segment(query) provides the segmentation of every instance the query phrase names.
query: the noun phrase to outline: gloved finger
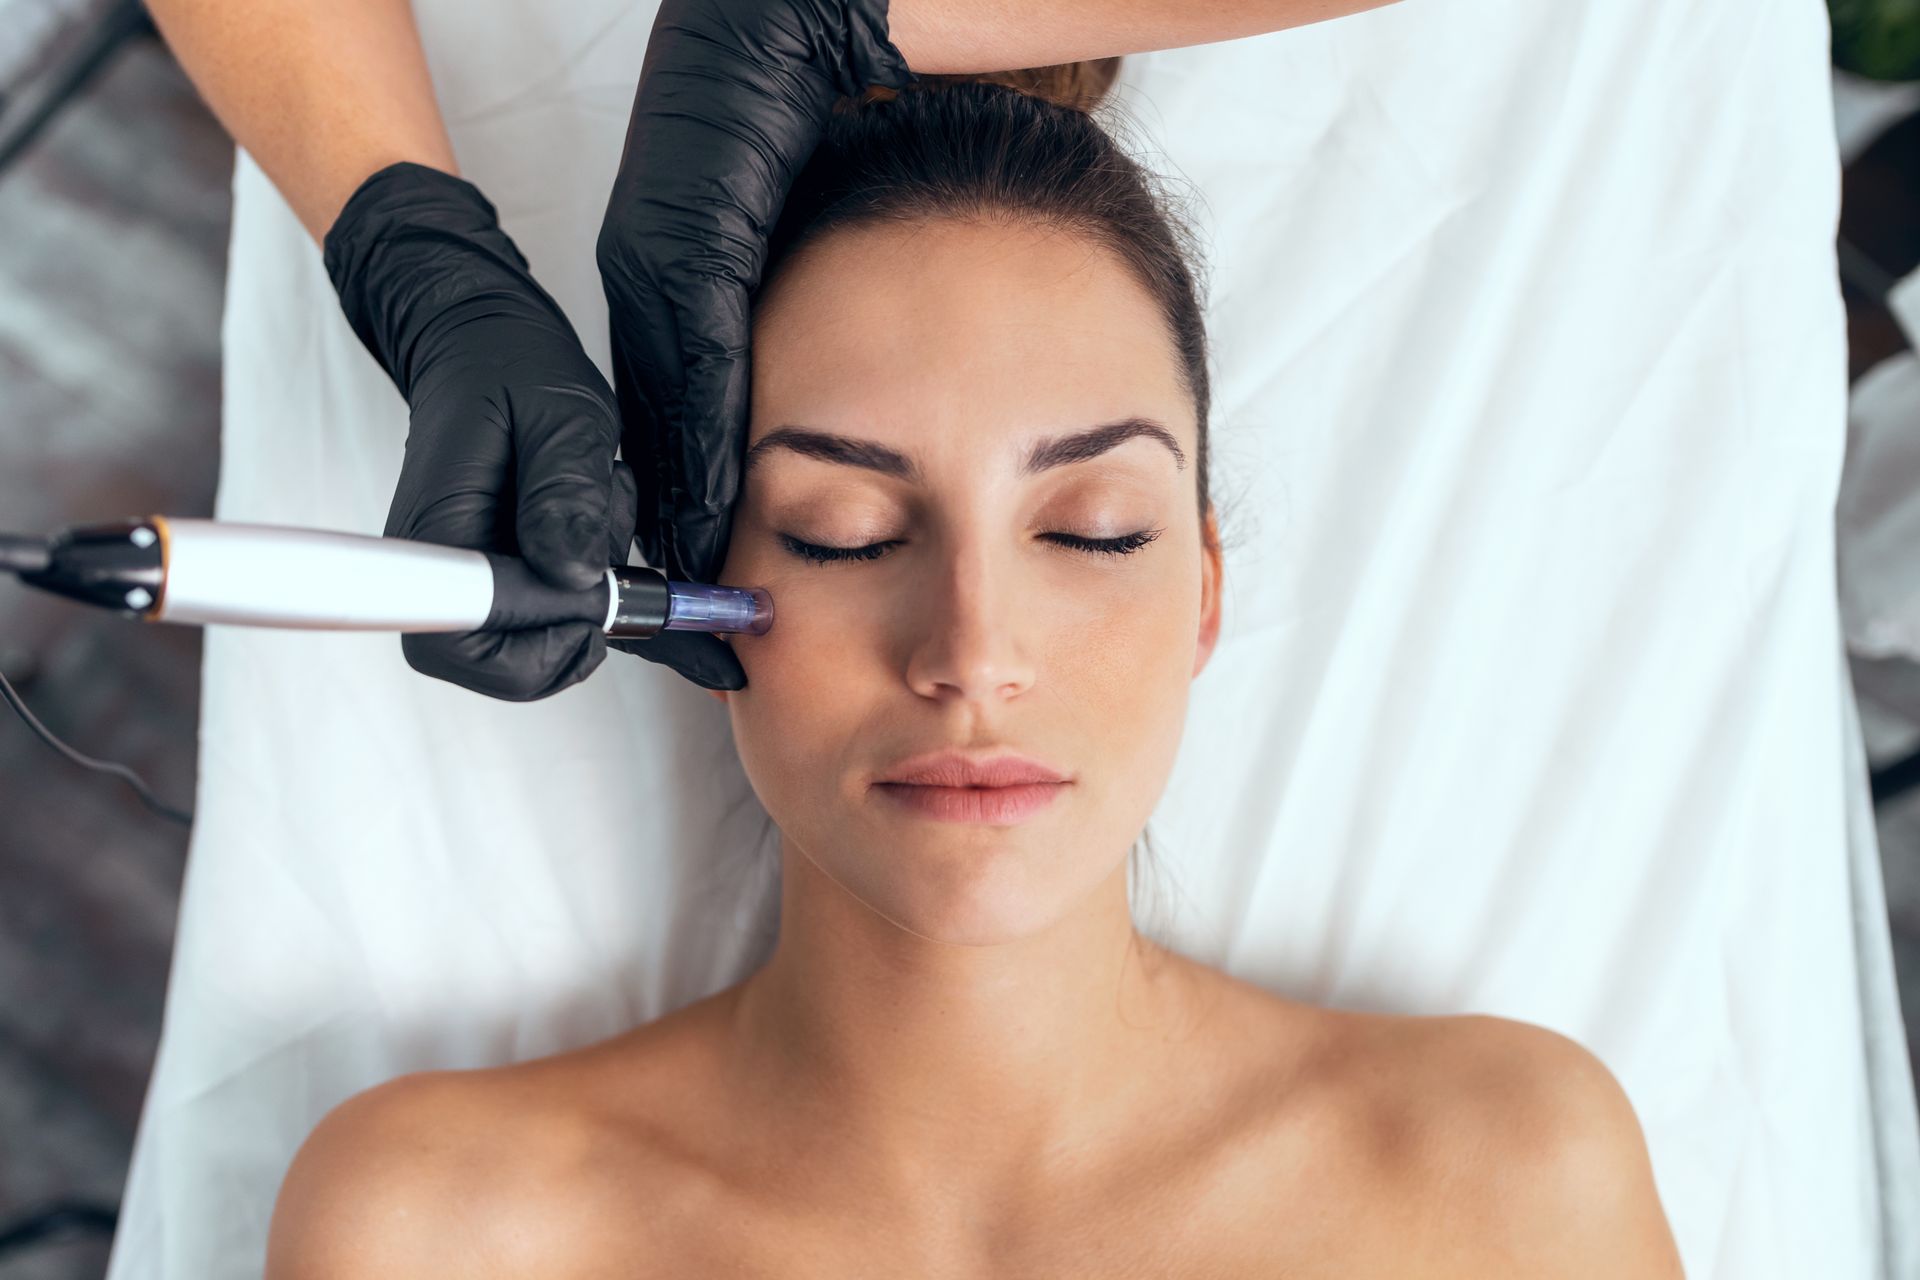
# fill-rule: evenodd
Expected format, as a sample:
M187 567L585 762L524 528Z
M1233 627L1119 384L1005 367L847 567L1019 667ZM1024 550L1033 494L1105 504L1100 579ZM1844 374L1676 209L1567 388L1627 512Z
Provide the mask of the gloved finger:
M499 495L510 486L513 451L512 429L504 406L487 398L461 406L466 421L458 432L425 428L417 422L409 432L400 472L385 529L385 535L477 550L500 550Z
M609 648L638 656L669 667L702 688L731 691L746 688L746 677L736 655L726 643L710 633L664 630L647 639L618 639L607 642Z
M574 624L515 631L447 633L406 633L401 636L403 652L410 666L416 671L498 699L521 702L543 699L585 679L606 657L607 642L603 631L591 623Z
M621 454L636 476L639 517L635 533L647 563L675 577L686 577L680 566L670 561L661 540L672 481L666 465L665 407L682 399L683 378L677 356L678 328L673 309L651 283L615 282L615 276L608 277L609 309L616 392L621 424Z
M609 539L609 563L616 567L627 565L637 526L638 510L638 488L633 469L623 460L616 459L613 466L610 506Z
M520 553L535 571L555 586L576 590L588 588L605 573L604 551L609 531L612 470L619 429L610 397L593 387L548 384L538 386L539 394L516 398L514 418L518 496L515 526Z
M612 305L609 312L614 370L614 383L621 424L621 455L635 476L638 514L635 535L647 564L670 572L660 541L662 490L666 480L661 464L662 433L655 408L656 398L678 395L679 378L675 373L671 389L662 391L663 376L649 367L649 355L641 346L660 342L656 321L644 318L659 313L670 314L670 309L658 306L654 294L647 292L643 311ZM609 298L616 296L615 285L608 283Z
M680 483L668 489L676 498L663 514L667 527L661 533L692 581L711 582L723 565L737 495L749 413L749 302L746 290L732 280L707 281L699 306L697 327L682 320L682 334L687 343L684 401L666 415L666 460Z
M710 582L723 561L737 489L749 404L749 303L746 289L731 279L705 278L693 283L678 279L663 286L627 281L616 287L622 303L612 311L617 386L623 426L622 453L633 465L639 486L641 520L637 531L648 561L677 579Z

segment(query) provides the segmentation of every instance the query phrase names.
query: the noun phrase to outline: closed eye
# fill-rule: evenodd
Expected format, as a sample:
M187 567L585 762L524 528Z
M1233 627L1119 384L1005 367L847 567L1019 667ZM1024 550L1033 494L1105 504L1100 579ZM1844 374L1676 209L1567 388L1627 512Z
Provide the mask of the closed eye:
M1149 529L1109 538L1090 538L1068 533L1048 533L1040 536L1059 545L1088 554L1108 557L1132 554L1161 535L1165 529ZM789 552L814 564L878 560L903 542L898 539L848 548L824 546L806 542L782 533L781 538Z

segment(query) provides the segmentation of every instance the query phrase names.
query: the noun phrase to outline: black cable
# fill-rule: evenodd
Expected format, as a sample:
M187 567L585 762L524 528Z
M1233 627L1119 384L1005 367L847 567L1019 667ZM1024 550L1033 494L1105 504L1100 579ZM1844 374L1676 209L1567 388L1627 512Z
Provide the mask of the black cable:
M0 673L0 695L38 736L66 759L85 768L120 778L128 784L147 807L160 816L188 827L192 826L193 816L191 812L174 808L159 800L140 776L126 766L92 759L68 746L55 736L38 720L6 679L4 673Z
M116 1227L118 1212L115 1206L87 1202L71 1201L57 1203L8 1223L0 1224L0 1260L27 1247L63 1233L111 1236Z

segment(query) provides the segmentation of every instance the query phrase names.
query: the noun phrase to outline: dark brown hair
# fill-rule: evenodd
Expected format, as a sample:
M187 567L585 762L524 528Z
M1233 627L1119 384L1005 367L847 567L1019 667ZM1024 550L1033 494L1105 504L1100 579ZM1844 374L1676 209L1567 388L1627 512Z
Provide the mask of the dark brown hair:
M1116 79L1122 59L1117 56L1102 59L1017 70L949 75L936 74L916 76L917 85L924 86L971 82L999 84L1070 109L1091 112L1105 99ZM883 100L895 96L895 90L876 87L868 91L868 100Z
M877 90L839 105L816 152L796 180L770 239L766 285L809 243L830 231L871 222L995 216L1029 219L1081 233L1113 252L1156 300L1174 345L1198 421L1196 488L1202 520L1211 512L1207 449L1210 400L1207 345L1190 229L1174 213L1158 182L1084 108L1098 103L1112 84L1120 60L1114 59L974 77L922 77L904 91Z

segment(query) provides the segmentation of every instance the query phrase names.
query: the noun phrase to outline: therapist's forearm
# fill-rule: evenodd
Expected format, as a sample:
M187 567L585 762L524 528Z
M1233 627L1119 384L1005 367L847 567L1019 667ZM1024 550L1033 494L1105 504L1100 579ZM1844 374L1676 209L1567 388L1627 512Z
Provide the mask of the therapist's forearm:
M1392 0L888 0L889 37L913 71L928 74L978 72L1053 65L1089 59L1210 43L1266 33L1379 7Z
M254 157L316 241L320 241L350 195L368 175L394 162L411 161L455 173L451 146L441 118L408 0L148 0L148 9L174 53L223 126Z

